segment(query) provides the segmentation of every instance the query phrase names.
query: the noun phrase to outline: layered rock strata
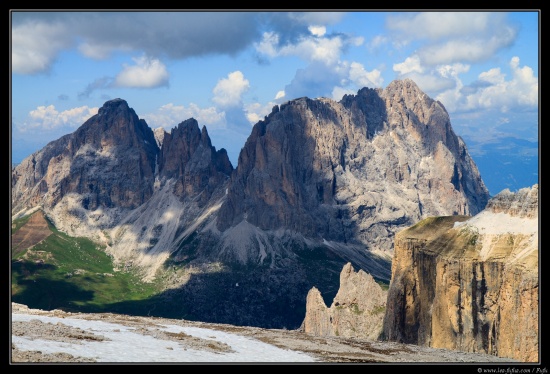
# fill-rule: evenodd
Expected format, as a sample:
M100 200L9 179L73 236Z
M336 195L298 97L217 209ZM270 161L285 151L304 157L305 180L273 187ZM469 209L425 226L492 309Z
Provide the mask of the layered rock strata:
M395 250L392 266L392 276L383 331L385 339L433 347L485 353L534 363L539 360L539 319L538 184L530 188L524 188L515 193L505 190L490 200L486 209L474 216L432 217L396 234Z
M462 140L453 132L448 115L443 105L424 94L412 80L393 81L386 89L362 89L355 95L347 95L339 102L324 98L313 99L301 98L274 107L271 114L255 125L239 157L239 166L232 176L227 198L218 214L217 229L223 232L234 229L244 222L265 231L290 230L318 242L332 242L349 246L357 245L367 251L391 258L394 233L431 215L476 214L485 207L489 194ZM235 260L256 263L260 245L255 251L250 251L246 257L234 255ZM368 272L382 276L374 267Z
M489 194L463 142L453 131L445 107L424 94L412 80L392 81L385 89L362 89L338 102L324 98L300 98L274 107L271 113L255 125L240 154L238 167L234 171L224 150L215 151L206 132L193 118L183 121L169 132L150 129L121 98L109 101L74 133L52 142L17 166L12 172L12 217L19 217L40 205L51 222L59 229L71 235L88 237L104 245L119 271L135 271L146 281L163 279L167 303L180 305L195 317L214 322L290 328L298 327L303 319L307 292L315 285L328 299L337 294L340 270L348 261L377 280L389 282L395 232L431 215L475 214L485 207Z

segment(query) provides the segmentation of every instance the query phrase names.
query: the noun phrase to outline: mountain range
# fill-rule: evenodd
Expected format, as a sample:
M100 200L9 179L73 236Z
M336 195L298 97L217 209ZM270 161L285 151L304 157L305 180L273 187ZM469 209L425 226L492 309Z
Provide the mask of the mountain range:
M388 286L391 276L395 233L431 216L474 215L484 210L490 195L463 140L454 133L445 106L424 94L412 80L393 81L384 89L363 88L354 95L346 95L338 102L325 98L298 98L274 107L269 115L254 125L234 167L223 149L215 150L205 127L200 128L195 118L186 119L170 130L152 129L121 99L110 100L74 132L50 143L12 169L12 221L41 210L54 228L70 236L89 238L111 257L115 271L135 274L144 282L161 282L160 304L176 305L187 319L273 328L297 328L304 320L307 292L315 286L328 301L338 292L340 271L347 262L371 275L376 282Z

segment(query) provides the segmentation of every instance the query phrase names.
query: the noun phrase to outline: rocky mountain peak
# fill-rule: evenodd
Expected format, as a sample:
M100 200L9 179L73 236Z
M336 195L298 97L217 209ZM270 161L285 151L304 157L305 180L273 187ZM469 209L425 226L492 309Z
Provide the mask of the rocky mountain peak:
M254 127L240 155L238 167L232 178L226 201L220 210L217 223L218 230L224 231L245 221L263 230L291 229L317 241L334 241L348 245L355 244L390 252L393 245L392 233L429 215L475 214L485 207L489 194L464 144L452 130L448 114L441 104L431 99L411 80L392 82L385 90L364 88L355 95L347 95L339 102L324 98L315 99L299 98L281 105Z
M389 83L385 90L387 91L404 90L409 93L425 95L423 92L413 80L409 78L403 79L396 79ZM402 93L403 97L409 96L402 92Z
M539 192L538 183L530 188L524 188L514 193L507 189L502 191L489 200L486 209L494 213L500 213L500 212L508 214L514 217L527 218L533 218L538 216L538 194Z
M102 107L98 109L98 114L105 114L109 112L112 112L121 111L121 112L130 110L128 104L125 100L118 98L117 98L105 102Z
M139 119L133 109L122 99L115 99L105 103L98 113L90 118L74 132L48 144L44 149L36 153L22 162L15 174L20 174L23 178L15 178L12 198L20 208L42 205L46 208L52 208L58 205L60 201L72 194L78 197L78 204L85 210L94 210L99 207L134 208L144 203L153 193L154 173L156 156L159 150L153 133L145 121Z
M212 146L210 136L209 138L208 132L206 126L203 126L201 130L201 143L206 147L210 147Z
M225 149L217 151L212 145L207 129L203 126L201 131L196 119L191 118L182 122L172 129L170 133L165 133L158 163L159 167L159 177L166 179L173 178L177 180L174 193L182 199L189 196L194 196L204 191L200 199L204 204L209 199L214 190L227 181L233 169Z

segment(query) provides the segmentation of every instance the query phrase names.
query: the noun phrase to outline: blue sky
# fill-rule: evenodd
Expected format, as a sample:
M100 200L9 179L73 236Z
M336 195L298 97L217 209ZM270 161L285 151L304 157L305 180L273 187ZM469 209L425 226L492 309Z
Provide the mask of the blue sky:
M122 98L153 128L164 127L167 132L189 117L197 118L200 126L206 126L216 148L226 148L234 166L253 124L269 113L274 105L302 96L340 99L345 94L355 94L361 87L384 88L394 79L411 78L431 97L442 102L448 111L454 131L463 138L491 193L496 194L506 187L515 190L538 182L539 96L539 12L535 10L508 12L497 11L387 12L378 11L326 12L81 12L31 12L13 10L11 14L11 130L12 162L17 163L51 141L74 131L110 99Z

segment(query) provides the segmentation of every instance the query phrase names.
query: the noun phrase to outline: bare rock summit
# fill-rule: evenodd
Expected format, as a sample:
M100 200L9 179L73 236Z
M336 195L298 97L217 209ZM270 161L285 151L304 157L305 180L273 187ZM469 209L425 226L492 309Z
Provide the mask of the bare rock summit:
M185 119L169 131L151 129L122 99L110 100L75 132L52 142L12 170L12 218L18 218L39 207L56 228L70 235L87 237L98 243L111 256L116 270L137 273L144 281L163 281L162 300L187 310L191 317L205 321L269 327L297 328L304 319L307 292L314 286L330 300L338 293L341 270L348 262L383 283L390 280L395 233L430 216L473 215L484 209L490 196L463 141L453 132L448 114L442 104L426 96L412 80L393 81L384 89L361 88L356 95L346 95L338 102L325 98L299 98L274 107L270 114L254 125L240 153L237 167L233 169L224 149L215 150L205 127L200 128L195 118Z

